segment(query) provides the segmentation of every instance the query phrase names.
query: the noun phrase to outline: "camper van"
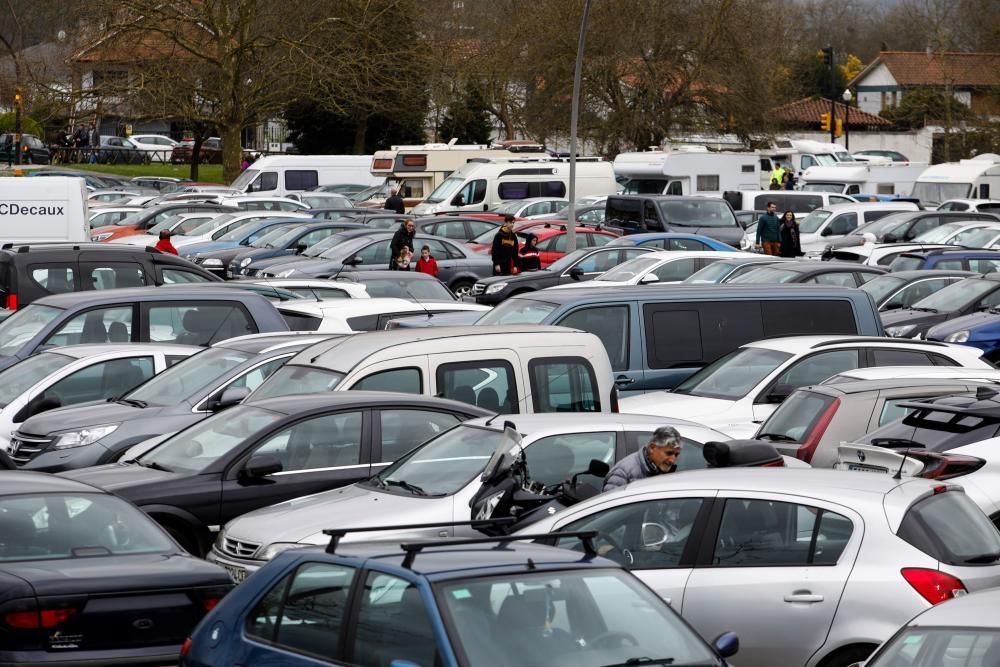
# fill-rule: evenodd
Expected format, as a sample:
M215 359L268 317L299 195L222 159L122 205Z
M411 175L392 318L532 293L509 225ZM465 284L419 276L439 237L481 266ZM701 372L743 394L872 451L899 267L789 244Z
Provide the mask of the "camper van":
M88 242L90 238L87 192L85 182L81 177L53 176L46 178L30 178L0 177L0 244L61 241Z
M713 152L702 146L685 146L678 150L629 153L619 154L614 161L615 176L626 179L623 194L692 195L721 196L725 191L762 189L768 187L770 175L770 161L762 165L758 154L750 152Z
M920 200L923 205L928 208L936 206L947 200L971 198L988 199L1000 193L1000 155L988 153L957 162L938 164L929 167L921 173L914 184L911 196Z
M251 196L286 196L291 193L309 190L318 186L346 184L354 184L369 187L381 184L385 180L372 175L369 170L372 162L372 156L356 155L283 155L262 157L255 162L236 179L230 187Z
M801 177L805 170L814 166L832 166L839 162L850 162L854 160L844 147L838 144L807 140L779 139L774 142L772 148L764 152L770 157L772 162L779 164L785 168L790 166L794 169L796 177Z
M850 195L864 194L909 196L915 181L928 167L928 163L908 163L900 162L878 163L842 162L832 166L814 166L806 169L800 179L800 190L815 192L827 192Z
M450 175L421 203L412 209L413 215L430 215L446 211L486 211L505 201L541 197L567 197L569 190L569 163L567 159L519 157L494 159L474 158ZM617 188L612 165L597 158L579 158L576 167L576 197L614 194Z

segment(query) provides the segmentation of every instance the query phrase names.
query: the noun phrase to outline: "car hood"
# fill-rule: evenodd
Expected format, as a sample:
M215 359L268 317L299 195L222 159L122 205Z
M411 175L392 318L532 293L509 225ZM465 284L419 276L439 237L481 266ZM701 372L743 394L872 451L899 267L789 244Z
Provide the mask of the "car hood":
M177 473L150 468L131 463L115 463L59 473L59 475L92 485L115 493L131 487L175 479L181 476Z
M255 259L254 264L254 268L260 270L268 270L281 265L283 270L291 267L285 267L284 265L296 264L303 261L310 261L317 258L299 255L281 255L283 256L267 257L260 259Z
M907 325L919 325L925 328L945 321L950 317L950 313L933 313L915 310L907 308L888 311L880 314L884 328Z
M269 273L280 273L286 270L294 270L295 275L315 276L327 272L334 272L340 269L343 265L340 261L321 258L310 258L303 261L291 263L286 266L279 264L271 266L267 269ZM387 266L379 267L380 268L387 268Z
M491 276L479 279L478 282L487 286L500 282L504 282L509 285L513 285L524 282L530 282L550 278L557 279L559 274L552 271L546 270L532 271L519 274L515 276Z
M194 243L184 246L184 255L190 255L211 253L216 251L244 247L233 241L213 241L209 242L200 242Z
M735 248L739 248L742 239L745 233L744 229L738 226L728 227L699 227L681 226L670 224L668 231L682 233L699 234L725 243Z
M986 334L988 329L991 338L995 337L996 331L991 328L1000 326L1000 314L987 312L977 312L945 321L930 328L927 333L927 338L934 340L943 340L950 334L961 331L969 331L970 339L978 338L977 333Z
M268 258L281 256L281 255L292 251L282 248L245 248L240 252L236 253L232 259L240 261L246 258L251 258L252 261L257 261Z
M117 403L100 403L60 408L45 412L30 418L23 423L18 430L26 434L45 435L57 432L153 417L158 415L164 408L151 406L143 408Z
M689 419L706 423L710 421L715 421L711 417L723 418L726 411L736 402L731 400L679 394L663 391L659 391L621 399L619 403L620 412L625 413L644 414ZM706 416L710 419L701 418Z
M437 520L451 521L453 498L424 498L403 494L388 493L365 485L356 484L346 487L298 498L250 512L230 522L225 529L226 535L235 539L268 544L280 542L301 542L311 544L326 544L330 539L322 534L324 529L393 524L425 523Z
M197 253L203 258L213 258L222 260L224 264L228 263L237 255L246 250L246 246L238 245L237 246L220 249L212 251L206 251Z

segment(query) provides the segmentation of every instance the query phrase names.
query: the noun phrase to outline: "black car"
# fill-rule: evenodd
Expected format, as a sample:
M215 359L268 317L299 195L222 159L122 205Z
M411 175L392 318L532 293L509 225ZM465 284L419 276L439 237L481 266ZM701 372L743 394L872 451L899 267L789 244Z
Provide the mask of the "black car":
M487 220L480 218L468 216L437 215L418 218L414 220L417 232L429 235L452 239L460 242L467 243L479 236L488 232L499 228L501 222L497 220Z
M471 295L477 303L493 305L502 301L510 296L576 281L587 281L623 262L655 249L631 246L614 246L610 245L580 249L566 255L553 263L546 270L530 271L510 276L491 276L476 282L472 289Z
M51 160L51 150L37 137L30 134L22 134L20 144L21 164L49 164ZM15 156L16 152L14 134L0 134L0 162L16 162Z
M211 543L211 529L247 512L295 498L365 480L414 447L465 420L494 413L457 401L409 394L347 391L274 398L244 403L183 430L132 461L62 474L104 488L135 503L163 525L190 552L204 555Z
M843 237L829 242L829 249L862 245L866 242L865 235L871 235L876 242L885 243L909 242L924 233L948 223L968 221L979 221L1000 222L1000 216L987 213L936 211L918 210L892 213L861 226Z
M143 247L97 243L53 243L45 244L5 245L0 251L0 295L4 309L15 310L46 296L71 292L181 283L216 282L220 279L189 261L174 255Z
M925 337L929 329L938 324L968 314L1000 306L1000 272L966 278L942 288L930 295L908 307L882 313L881 318L887 334L891 336L908 338ZM896 272L887 275L896 276Z
M817 284L856 287L886 272L886 268L843 262L792 261L771 264L754 269L728 281L728 284L772 284L787 283Z
M10 446L13 460L24 469L52 472L69 470L116 461L130 447L161 435L174 433L242 400L274 371L303 349L330 336L310 333L285 333L250 336L224 341L178 363L115 401L56 409L41 413L25 421L13 435ZM60 446L67 435L79 435L73 447L65 448Z
M616 195L608 197L606 204L606 225L608 229L626 234L650 232L687 232L704 235L738 248L745 233L729 203L725 199L712 197L657 195Z
M102 665L175 664L183 642L196 625L233 587L224 569L189 555L152 520L124 499L84 483L45 474L3 470L0 474L0 650L1 665Z
M303 254L311 247L339 232L351 230L364 229L365 224L344 221L305 222L301 225L274 231L251 242L248 248L243 247L206 253L202 256L221 259L225 268L225 278L232 278L250 275L254 262L277 257L287 257Z
M919 301L954 283L979 274L970 271L954 270L917 270L913 271L898 271L878 276L862 285L861 289L871 294L879 310L884 312L913 306Z
M149 157L147 153L139 148L128 138L115 136L100 136L100 148L97 153L97 159L98 163L115 164L143 164L149 162Z

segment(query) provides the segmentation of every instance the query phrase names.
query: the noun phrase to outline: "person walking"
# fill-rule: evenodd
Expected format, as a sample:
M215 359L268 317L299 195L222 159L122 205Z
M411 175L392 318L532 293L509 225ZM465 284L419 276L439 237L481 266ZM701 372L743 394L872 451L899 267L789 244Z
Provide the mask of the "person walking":
M780 247L779 253L781 257L793 258L802 256L799 228L793 212L789 210L784 212L779 229Z
M494 236L491 249L491 254L494 267L493 275L512 275L518 271L518 239L513 230L514 217L508 213L505 217L501 227Z
M89 138L89 145L91 152L87 162L95 165L98 161L98 149L100 146L100 136L95 124L90 125Z
M758 218L755 244L755 248L762 249L764 254L775 256L780 255L780 222L776 214L776 203L772 201L767 203L767 212Z
M540 253L537 247L537 237L533 234L526 234L524 244L520 251L519 263L521 271L536 271L541 269Z
M390 255L389 270L396 270L401 251L405 246L412 254L414 247L415 223L411 220L405 220L400 226L394 234L390 243Z
M656 429L646 446L619 461L608 473L604 480L603 492L620 487L637 480L675 472L677 461L682 449L681 436L674 427L664 426Z
M180 255L170 240L171 232L168 230L161 230L159 233L159 239L155 245L155 249L163 252L175 255Z
M416 263L416 272L423 273L436 277L438 276L439 271L437 263L434 257L431 255L429 246L425 245L421 248L421 254Z
M782 189L789 191L794 190L794 178L791 171L786 170L783 176Z
M384 202L383 209L393 211L398 214L405 214L405 204L401 193L402 189L402 185L399 185Z

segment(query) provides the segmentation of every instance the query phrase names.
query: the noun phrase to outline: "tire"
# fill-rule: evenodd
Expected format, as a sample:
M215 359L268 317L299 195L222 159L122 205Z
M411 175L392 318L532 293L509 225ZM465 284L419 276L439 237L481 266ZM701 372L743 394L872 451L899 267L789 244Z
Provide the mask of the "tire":
M461 298L465 296L471 296L471 291L474 284L473 282L466 280L459 280L452 285L451 290L455 296Z
M826 657L819 665L819 667L848 667L856 663L863 662L874 652L877 646L873 645L854 645L841 648Z

